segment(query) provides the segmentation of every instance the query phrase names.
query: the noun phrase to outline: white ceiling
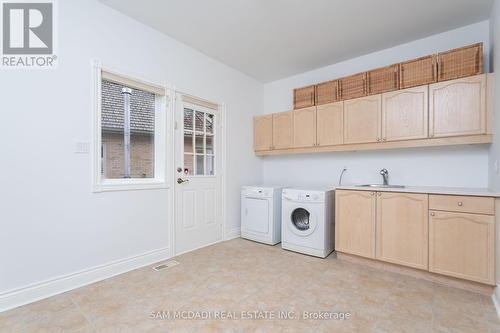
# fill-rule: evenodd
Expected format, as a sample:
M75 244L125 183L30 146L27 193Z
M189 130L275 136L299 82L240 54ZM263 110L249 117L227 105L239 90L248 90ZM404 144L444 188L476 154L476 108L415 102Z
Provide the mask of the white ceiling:
M100 0L104 3L210 56L262 82L268 82L424 37L488 19L493 0L162 0Z

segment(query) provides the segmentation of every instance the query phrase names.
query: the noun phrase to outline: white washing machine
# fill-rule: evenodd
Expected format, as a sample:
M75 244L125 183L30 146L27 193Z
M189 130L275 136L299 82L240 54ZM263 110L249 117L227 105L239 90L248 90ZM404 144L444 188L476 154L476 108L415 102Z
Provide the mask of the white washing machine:
M267 244L274 245L281 241L281 203L282 187L252 186L243 186L241 192L241 237L251 240Z
M327 257L334 249L334 190L330 188L328 189L315 189L285 188L282 194L282 248L293 251L323 258Z

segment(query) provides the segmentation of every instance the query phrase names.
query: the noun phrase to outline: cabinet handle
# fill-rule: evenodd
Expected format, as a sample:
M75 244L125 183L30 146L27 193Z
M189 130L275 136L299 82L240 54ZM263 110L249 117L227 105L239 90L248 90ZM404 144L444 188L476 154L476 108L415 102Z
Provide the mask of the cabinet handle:
M370 192L370 195L373 196L374 196L375 192Z
M386 138L383 138L383 141L386 141Z
M380 138L377 138L377 142L380 142L381 141Z
M463 206L463 202L458 202L458 206Z
M431 216L435 216L435 213L433 212L430 213Z
M380 196L383 194L380 192L377 193L379 197Z

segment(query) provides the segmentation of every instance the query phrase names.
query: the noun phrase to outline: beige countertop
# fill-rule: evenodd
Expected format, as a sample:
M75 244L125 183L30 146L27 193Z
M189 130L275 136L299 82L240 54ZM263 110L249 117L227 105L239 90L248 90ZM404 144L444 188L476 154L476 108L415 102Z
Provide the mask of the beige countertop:
M403 188L396 188L374 187L361 187L354 185L343 185L335 187L338 190L352 190L369 191L392 192L415 193L439 194L452 195L476 196L495 197L500 197L500 192L496 191L486 188L470 188L448 187L420 186L407 186Z

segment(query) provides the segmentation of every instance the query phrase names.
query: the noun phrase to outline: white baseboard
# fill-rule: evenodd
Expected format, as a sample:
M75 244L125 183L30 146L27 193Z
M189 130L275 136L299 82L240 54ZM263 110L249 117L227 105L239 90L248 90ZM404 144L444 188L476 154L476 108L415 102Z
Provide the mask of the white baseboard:
M240 228L235 229L231 230L226 233L224 241L225 240L229 240L233 239L238 238L241 236L241 232Z
M145 266L170 258L169 248L163 248L135 256L123 259L74 273L52 279L0 294L0 312L56 295L77 288L102 280Z
M500 286L498 285L497 285L494 292L492 296L492 300L496 310L497 314L497 315L500 319Z

